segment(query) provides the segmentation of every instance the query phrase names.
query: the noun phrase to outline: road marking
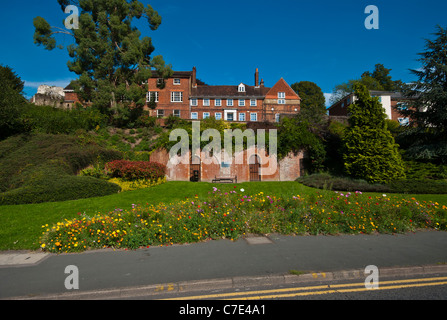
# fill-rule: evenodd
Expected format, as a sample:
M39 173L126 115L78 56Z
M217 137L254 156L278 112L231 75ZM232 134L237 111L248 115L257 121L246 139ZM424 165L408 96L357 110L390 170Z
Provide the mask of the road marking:
M166 299L163 300L187 300L210 299L226 299L231 300L231 297L238 297L233 299L246 300L251 300L283 298L290 297L312 295L318 295L332 293L341 293L365 291L380 290L386 290L404 288L428 286L441 285L447 284L447 281L441 281L443 280L447 280L447 277L439 277L433 278L410 279L404 280L382 281L379 284L379 288L375 289L366 289L364 282L360 283L354 283L330 285L324 285L304 287L294 288L275 289L254 291L228 293L204 295L190 296ZM350 289L342 289L345 288L352 288L355 287L360 287L362 288ZM427 283L419 283L421 282L429 282ZM301 292L303 291L309 291L311 292ZM292 293L284 293L286 292L294 292ZM319 291L312 291L313 290L321 290ZM439 281L437 282L430 282L432 281Z
M399 289L429 286L446 285L447 281L444 282L424 283L405 285L401 285L380 287L376 289L368 289L366 288L350 289L331 290L308 292L304 292L288 294L272 295L258 296L254 296L238 298L237 300L251 300L272 299L287 298L301 296L320 295L324 294L341 293L364 292L366 291ZM227 299L230 300L236 300L234 299Z

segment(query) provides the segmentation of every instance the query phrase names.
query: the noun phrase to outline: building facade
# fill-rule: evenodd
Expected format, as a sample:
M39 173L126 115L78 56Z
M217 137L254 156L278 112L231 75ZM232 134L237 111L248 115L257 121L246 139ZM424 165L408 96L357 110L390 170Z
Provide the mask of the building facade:
M197 80L195 66L191 72L174 72L171 78L163 79L154 75L148 82L147 107L151 114L160 118L172 115L183 119L200 120L213 117L219 120L245 122L279 121L280 115L294 115L300 112L300 98L282 77L272 88L264 87L264 80L259 81L259 70L255 70L255 80L253 86L242 83L235 85L218 85L214 86L206 85Z
M402 93L398 92L378 91L370 90L370 95L373 97L378 97L383 107L388 119L398 121L401 125L405 125L409 124L409 118L405 117L399 113L399 110L406 110L409 106L409 102L411 99L403 96ZM357 98L353 92L331 106L328 110L329 112L329 116L348 116L348 106L354 103Z

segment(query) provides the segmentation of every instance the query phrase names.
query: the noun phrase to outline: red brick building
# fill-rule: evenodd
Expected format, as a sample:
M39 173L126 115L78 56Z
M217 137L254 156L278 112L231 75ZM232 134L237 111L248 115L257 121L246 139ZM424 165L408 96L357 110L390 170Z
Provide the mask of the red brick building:
M154 75L147 81L147 102L146 109L150 111L150 115L162 118L172 115L184 119L199 120L211 117L228 121L248 122L279 121L280 115L296 115L300 110L300 103L301 99L282 77L272 88L264 87L264 81L259 79L259 72L256 68L253 86L242 83L235 85L221 85L211 86L197 80L195 66L192 71L174 71L171 77L167 79ZM70 84L64 89L65 97L64 105L70 109L79 99Z
M64 101L64 107L68 109L71 109L76 103L80 103L80 101L77 95L74 91L74 89L70 83L69 85L64 88L64 96L65 94Z
M199 120L211 117L228 121L252 122L261 121L278 121L281 115L294 115L300 111L300 98L282 77L272 88L265 87L263 80L259 81L259 72L256 68L254 86L246 84L209 86L197 81L195 66L192 71L181 72L177 71L173 73L172 77L165 79L160 78L155 75L148 81L148 92L147 97L148 107L152 116L165 117L171 115L186 119Z

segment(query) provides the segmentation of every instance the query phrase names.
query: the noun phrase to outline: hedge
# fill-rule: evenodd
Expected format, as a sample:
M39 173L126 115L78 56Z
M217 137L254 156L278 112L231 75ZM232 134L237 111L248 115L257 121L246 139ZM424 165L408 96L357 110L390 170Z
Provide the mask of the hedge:
M142 161L114 160L116 161L108 162L105 166L106 171L112 178L121 178L127 180L133 180L146 179L152 181L164 178L166 173L166 166L155 162Z
M15 189L6 192L0 193L0 205L9 205L24 204L73 200L85 198L104 196L120 192L122 188L116 184L107 182L107 181L90 177L65 175L63 176L54 176L44 180L40 180L38 184L28 185Z

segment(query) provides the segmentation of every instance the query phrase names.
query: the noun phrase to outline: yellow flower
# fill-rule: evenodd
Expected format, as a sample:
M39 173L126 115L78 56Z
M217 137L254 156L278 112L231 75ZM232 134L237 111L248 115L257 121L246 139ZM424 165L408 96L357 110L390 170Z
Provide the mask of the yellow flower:
M43 243L41 246L41 248L45 248L46 245Z

